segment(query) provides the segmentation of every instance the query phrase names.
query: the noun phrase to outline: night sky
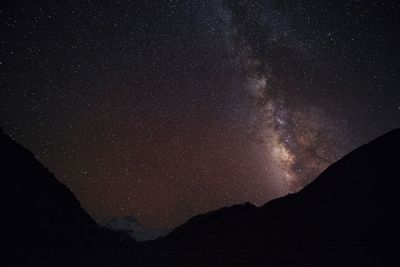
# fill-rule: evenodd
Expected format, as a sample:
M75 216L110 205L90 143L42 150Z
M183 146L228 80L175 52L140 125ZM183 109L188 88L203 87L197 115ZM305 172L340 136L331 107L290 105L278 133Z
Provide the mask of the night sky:
M85 209L101 224L114 217L132 215L145 225L155 227L172 227L181 224L192 216L225 206L249 201L259 206L272 199L300 189L329 165L358 146L400 125L400 1L307 1L222 1L172 1L30 1L25 3L10 1L1 3L1 23L0 96L1 124L7 134L35 153L38 159L75 193Z

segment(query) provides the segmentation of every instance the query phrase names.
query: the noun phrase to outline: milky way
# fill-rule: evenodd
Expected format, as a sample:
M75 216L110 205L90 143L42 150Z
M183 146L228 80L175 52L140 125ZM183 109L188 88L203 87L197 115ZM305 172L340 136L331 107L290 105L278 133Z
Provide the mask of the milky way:
M255 125L257 137L265 144L266 161L271 165L274 170L273 175L281 181L280 187L283 192L296 192L342 154L341 148L336 141L340 130L330 127L331 123L322 109L308 101L304 91L316 90L315 85L309 82L313 79L319 79L307 68L306 59L307 55L296 36L290 32L290 26L287 21L288 9L279 11L269 3L261 4L255 1L244 3L234 1L227 3L231 11L231 16L227 18L230 23L231 39L235 44L238 60L247 78L245 88L258 107L257 117ZM335 140L330 136L336 136Z
M11 1L2 1L1 12L2 16L0 96L1 125L6 133L26 147L64 183L73 191L86 210L102 225L114 217L132 215L145 225L155 227L175 227L194 215L234 204L249 201L259 206L272 199L301 189L329 165L354 148L400 125L399 1L258 1L254 0L180 1L124 1L33 1L24 4Z

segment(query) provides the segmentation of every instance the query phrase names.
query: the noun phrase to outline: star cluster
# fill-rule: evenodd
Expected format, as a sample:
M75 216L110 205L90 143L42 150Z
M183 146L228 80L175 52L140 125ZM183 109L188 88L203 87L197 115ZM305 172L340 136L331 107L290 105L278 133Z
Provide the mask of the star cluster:
M253 0L181 1L54 1L17 3L12 1L2 3L1 70L1 124L5 132L28 148L74 192L86 210L101 224L114 217L132 215L145 225L155 227L174 227L197 214L228 205L249 201L259 205L279 196L299 190L330 164L359 145L393 128L400 126L399 5L398 1L332 1L327 4L320 1L257 1Z

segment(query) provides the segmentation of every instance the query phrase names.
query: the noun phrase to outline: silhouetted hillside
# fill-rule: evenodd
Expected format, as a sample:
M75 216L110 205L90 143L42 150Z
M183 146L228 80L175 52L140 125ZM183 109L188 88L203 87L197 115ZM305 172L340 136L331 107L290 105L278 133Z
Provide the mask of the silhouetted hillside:
M1 173L3 184L2 188L6 203L8 214L4 214L10 240L14 248L67 247L100 247L115 244L119 238L118 234L100 228L97 224L81 207L79 202L68 188L57 180L54 175L37 160L33 154L4 134L0 132Z
M194 217L161 240L136 244L122 233L100 228L92 218L84 211L71 191L57 180L51 173L36 160L33 154L2 133L0 135L1 161L1 171L4 183L2 188L6 199L6 220L14 249L17 253L15 265L66 266L239 266L247 265L276 266L363 266L367 264L373 266L387 265L398 248L400 221L398 217L399 206L398 201L400 158L397 154L400 150L400 129L392 131L357 149L329 167L302 191L270 202L259 208L248 203L225 208Z
M398 214L399 209L398 192L400 184L400 129L396 129L357 149L329 167L300 192L272 201L259 208L249 205L239 205L195 217L176 229L161 242L160 246L165 248L214 250L237 249L282 249L343 247L376 247L395 246L399 241L399 228L400 222Z

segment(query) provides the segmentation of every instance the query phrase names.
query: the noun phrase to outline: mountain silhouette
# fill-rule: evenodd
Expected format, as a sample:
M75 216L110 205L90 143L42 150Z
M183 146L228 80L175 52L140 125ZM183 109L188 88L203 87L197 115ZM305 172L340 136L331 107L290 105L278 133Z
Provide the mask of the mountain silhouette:
M199 249L211 251L225 250L262 249L298 249L311 248L316 249L340 247L372 247L381 248L397 246L399 241L399 228L400 222L398 214L399 208L398 192L400 187L400 129L396 129L353 151L329 167L312 182L301 191L269 202L258 208L250 204L238 205L194 217L173 231L158 244L160 247L182 249Z
M194 217L163 238L152 241L136 243L124 233L102 228L82 209L79 202L68 188L57 180L54 175L37 160L33 154L4 134L0 134L1 171L3 179L3 194L6 200L6 220L9 240L17 253L18 265L63 266L200 266L233 266L254 265L283 266L354 266L367 265L374 266L387 265L399 246L399 206L398 196L400 172L400 129L396 129L353 151L329 167L301 191L269 202L260 207L247 203L224 208Z
M88 215L74 195L65 185L58 181L54 175L35 158L34 154L29 151L1 132L0 136L1 170L3 185L3 194L7 202L8 213L5 221L10 234L8 238L15 249L33 248L48 248L107 247L126 240L123 234L102 228Z

